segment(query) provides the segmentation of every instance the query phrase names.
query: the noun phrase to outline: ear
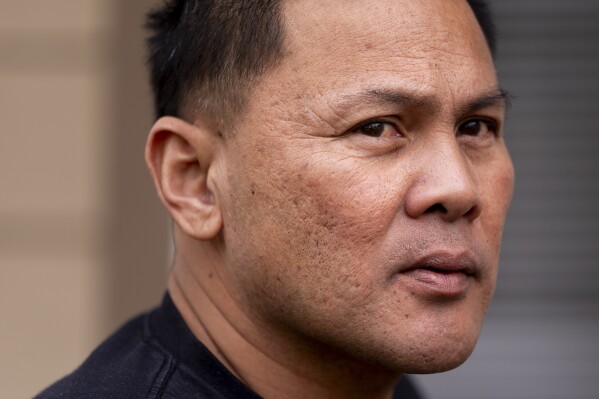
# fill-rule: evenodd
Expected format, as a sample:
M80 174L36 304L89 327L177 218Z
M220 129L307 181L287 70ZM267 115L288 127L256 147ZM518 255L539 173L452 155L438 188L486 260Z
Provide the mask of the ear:
M222 215L217 195L214 161L221 140L217 132L207 127L193 125L174 117L161 117L152 127L146 145L145 158L159 196L176 224L189 236L202 240L210 240L217 236L222 228Z

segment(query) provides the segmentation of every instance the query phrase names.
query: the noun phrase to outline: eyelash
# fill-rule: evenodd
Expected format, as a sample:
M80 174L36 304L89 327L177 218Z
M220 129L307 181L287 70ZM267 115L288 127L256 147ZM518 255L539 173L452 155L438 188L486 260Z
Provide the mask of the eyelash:
M460 130L468 124L474 122L486 125L488 131L496 137L499 133L499 124L495 121L491 119L487 118L476 117L472 118L466 120L458 125L456 133L460 136ZM479 134L462 134L468 136L479 136Z
M488 132L495 136L499 136L499 123L493 119L481 117L475 117L468 119L458 125L456 130L456 134L465 136L476 137L482 135L478 132L475 134L471 134L460 132L467 125L474 122L483 125L485 125ZM368 134L361 131L370 126L379 124L385 126L391 126L396 132L396 136L400 136L402 133L400 128L393 122L386 119L374 119L363 122L348 131L351 133L361 134L365 136L377 138L378 137L382 137L382 135Z
M380 137L383 135L368 134L361 132L361 131L370 126L377 125L383 125L383 129L386 126L390 126L396 131L397 135L401 135L401 131L396 123L390 121L385 119L372 119L374 120L369 120L362 123L353 128L348 132L353 133L358 133L370 137Z

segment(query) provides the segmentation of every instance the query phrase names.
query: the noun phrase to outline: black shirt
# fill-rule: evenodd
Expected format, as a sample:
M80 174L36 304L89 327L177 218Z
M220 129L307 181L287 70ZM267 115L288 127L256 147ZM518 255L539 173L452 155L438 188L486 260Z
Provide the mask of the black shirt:
M37 399L56 398L178 398L225 398L256 399L260 398L231 373L189 330L168 294L166 294L161 306L130 321L99 346L79 368L38 395ZM419 399L419 396L408 378L404 377L396 387L394 399Z

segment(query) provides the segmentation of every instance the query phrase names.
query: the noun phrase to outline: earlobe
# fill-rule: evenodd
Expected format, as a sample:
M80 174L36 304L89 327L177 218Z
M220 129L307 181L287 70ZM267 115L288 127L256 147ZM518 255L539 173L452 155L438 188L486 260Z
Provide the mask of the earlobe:
M222 228L222 215L218 198L216 183L217 179L214 162L220 144L218 134L208 128L195 126L175 117L163 117L158 120L151 129L146 146L145 157L159 196L173 219L186 234L200 240L210 240L217 236Z

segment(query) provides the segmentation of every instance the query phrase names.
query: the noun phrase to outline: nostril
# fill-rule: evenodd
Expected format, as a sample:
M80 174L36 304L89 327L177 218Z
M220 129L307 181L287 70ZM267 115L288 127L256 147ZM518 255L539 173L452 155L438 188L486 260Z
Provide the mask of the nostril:
M433 213L438 212L442 214L446 214L447 213L447 209L441 204L440 203L436 203L428 208L425 212L426 213Z
M459 217L464 217L470 220L474 220L480 215L481 211L481 207L477 205L472 206L468 208L462 208L455 206L447 207L442 203L438 202L426 209L425 214L437 214L442 215L442 218L446 220L452 220Z

